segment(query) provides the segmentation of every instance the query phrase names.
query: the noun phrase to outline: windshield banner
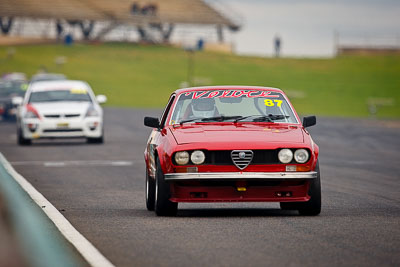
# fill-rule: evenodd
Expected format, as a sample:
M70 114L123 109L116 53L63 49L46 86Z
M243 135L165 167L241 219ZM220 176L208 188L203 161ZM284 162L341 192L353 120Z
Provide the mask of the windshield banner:
M192 99L209 98L236 98L243 97L252 98L265 97L274 98L278 98L281 96L280 95L270 91L250 90L218 90L214 91L196 91L188 92L183 95L187 97L191 96Z

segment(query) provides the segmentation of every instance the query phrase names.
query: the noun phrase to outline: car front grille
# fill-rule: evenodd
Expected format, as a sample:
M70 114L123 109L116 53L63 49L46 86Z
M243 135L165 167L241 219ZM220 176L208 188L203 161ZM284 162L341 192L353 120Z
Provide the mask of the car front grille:
M80 114L45 114L44 117L47 118L53 119L58 118L73 118L80 117Z
M278 154L279 150L252 150L253 154L253 158L250 163L250 165L256 165L277 164L281 164L278 159ZM203 151L206 155L206 160L204 164L219 165L234 165L231 155L232 150L218 150L216 151Z
M60 118L60 115L58 114L47 114L43 116L46 118Z
M81 115L79 114L65 114L65 116L64 114L65 118L73 118L78 117Z
M249 150L235 150L231 152L231 157L233 162L238 168L242 170L246 168L251 162L253 158L253 151Z

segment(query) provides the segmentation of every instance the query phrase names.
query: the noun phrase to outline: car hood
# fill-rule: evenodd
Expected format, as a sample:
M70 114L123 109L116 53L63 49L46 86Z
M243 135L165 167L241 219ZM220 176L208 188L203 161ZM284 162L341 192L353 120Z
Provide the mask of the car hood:
M258 146L264 143L304 143L304 138L302 128L294 125L248 124L223 124L219 125L211 124L193 124L188 126L176 127L177 128L171 127L171 131L175 139L178 144L202 143L237 144L254 144Z
M31 104L38 112L38 113L42 115L45 114L73 114L71 113L78 114L84 114L86 113L88 108L91 103L89 102L53 102L51 103L35 103Z

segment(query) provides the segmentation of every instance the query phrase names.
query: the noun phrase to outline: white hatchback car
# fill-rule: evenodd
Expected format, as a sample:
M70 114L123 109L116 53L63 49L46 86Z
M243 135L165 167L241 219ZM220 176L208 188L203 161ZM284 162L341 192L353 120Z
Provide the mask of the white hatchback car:
M45 81L32 83L27 90L24 99L14 99L14 102L20 104L17 115L17 136L19 145L29 145L33 139L46 138L61 138L86 137L88 142L99 143L104 143L103 115L103 111L99 104L105 103L107 99L103 94L96 97L88 84L82 81L63 80L61 81Z

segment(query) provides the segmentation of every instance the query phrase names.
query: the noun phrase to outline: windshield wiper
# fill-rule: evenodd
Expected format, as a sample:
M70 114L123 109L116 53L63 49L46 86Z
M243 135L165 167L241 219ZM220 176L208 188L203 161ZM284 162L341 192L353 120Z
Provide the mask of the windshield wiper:
M180 123L181 126L184 122L185 123L195 121L201 120L203 118L191 118L193 119L182 120Z
M265 121L272 122L276 120L281 120L289 117L290 116L280 115L281 114L277 115L270 114L266 116L263 116L253 119L254 122L263 122Z
M217 117L213 117L205 118L201 119L202 122L206 122L213 121L221 122L223 121L235 119L236 120L242 118L242 116L215 116Z
M205 122L209 122L214 121L221 122L226 120L230 120L237 119L241 118L243 116L214 116L216 117L200 118L194 118L181 121L180 124L181 126L184 123L196 121Z
M234 121L234 123L238 122L239 121L244 120L248 118L258 116L263 116L261 115L250 115L248 116L242 116Z
M254 122L272 122L275 120L279 120L291 117L289 116L284 115L278 114L280 115L267 114L269 115L254 115L246 116L239 118L234 121L235 123L241 120L248 119L246 118L257 117L252 120Z

